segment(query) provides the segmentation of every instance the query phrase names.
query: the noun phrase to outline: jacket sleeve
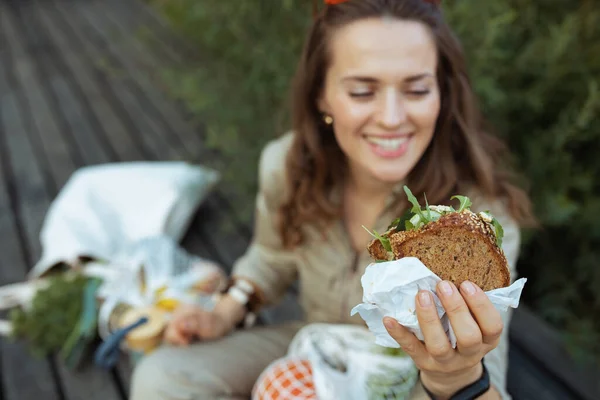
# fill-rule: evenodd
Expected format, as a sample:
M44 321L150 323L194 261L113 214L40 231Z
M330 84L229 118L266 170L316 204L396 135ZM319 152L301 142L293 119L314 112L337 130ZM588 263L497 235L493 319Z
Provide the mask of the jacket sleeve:
M515 281L517 277L516 265L519 254L521 238L520 229L517 223L508 215L507 211L500 202L487 203L476 201L475 197L471 196L474 204L473 211L477 212L488 210L498 219L504 230L504 237L502 245L503 250L507 259L511 275L511 283ZM502 400L511 400L512 398L508 392L506 386L507 371L508 367L509 327L513 309L509 308L507 312L501 314L504 324L504 329L497 347L486 355L484 359L485 364L490 376L491 385L500 393ZM429 398L423 389L422 385L419 381L412 390L410 397L411 400L427 400Z
M277 302L297 277L297 266L295 252L283 248L277 224L279 206L284 198L287 187L285 180L285 160L292 138L288 135L267 144L261 153L259 165L259 188L256 198L254 229L253 237L250 244L245 253L234 265L232 273L233 278L242 278L251 282L257 289L260 305L269 305Z

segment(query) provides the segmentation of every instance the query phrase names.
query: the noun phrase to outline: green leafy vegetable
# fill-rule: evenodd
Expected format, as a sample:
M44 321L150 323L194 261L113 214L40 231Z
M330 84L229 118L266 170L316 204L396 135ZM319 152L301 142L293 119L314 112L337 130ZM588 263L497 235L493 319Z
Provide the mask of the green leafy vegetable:
M456 195L451 197L452 200L457 199L460 203L458 210L456 210L452 207L446 207L442 208L438 206L430 206L425 195L425 209L421 207L418 201L409 188L405 185L403 189L407 195L408 201L412 204L412 208L406 212L403 216L394 220L388 229L394 228L399 231L418 229L426 224L437 220L443 215L453 212L461 212L465 210L469 210L472 206L472 202L467 196ZM492 224L495 230L498 246L501 246L504 234L503 229L499 222L487 211L486 212L492 220ZM373 233L369 233L380 240L387 251L391 251L391 245L388 250L389 240L377 234L377 232Z
M48 286L37 291L32 301L31 307L26 309L21 307L13 309L10 314L10 318L13 327L12 338L24 340L32 354L41 357L60 351L80 320L82 309L82 302L84 291L89 279L81 275L69 276L61 274L50 278Z
M395 223L395 229L399 231L402 231L406 229L407 223L413 215L411 211L407 210L401 217L396 219L393 223L394 225Z
M425 221L427 220L426 216L425 216L417 199L406 185L405 184L404 189L404 190L407 196L408 200L413 206L411 210L410 211L420 216Z
M504 231L502 226L499 221L495 218L493 218L492 221L492 225L494 226L497 244L500 248L502 245L504 235Z
M386 251L391 252L392 250L391 244L388 238L380 235L376 232L378 231L373 230L373 232L369 231L365 226L362 227L371 235L380 241Z
M426 204L426 209L428 213L428 221L432 221L432 217L431 210L428 203L426 195L424 195L425 200Z
M398 226L399 226L402 219L402 217L398 218L396 218L396 219L392 221L388 227L388 230L393 229L394 229L398 230Z
M468 197L464 196L456 195L450 198L453 199L457 199L460 201L460 205L458 210L457 211L457 212L461 212L465 210L465 209L469 209L472 205L471 201Z

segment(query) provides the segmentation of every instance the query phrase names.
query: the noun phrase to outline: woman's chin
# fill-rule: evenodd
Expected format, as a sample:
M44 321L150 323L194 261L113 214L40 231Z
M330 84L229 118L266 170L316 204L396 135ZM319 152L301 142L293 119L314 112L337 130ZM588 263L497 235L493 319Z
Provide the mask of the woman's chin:
M407 175L407 171L403 168L383 168L379 169L371 170L371 174L373 178L380 182L388 184L396 184L400 183L404 181Z

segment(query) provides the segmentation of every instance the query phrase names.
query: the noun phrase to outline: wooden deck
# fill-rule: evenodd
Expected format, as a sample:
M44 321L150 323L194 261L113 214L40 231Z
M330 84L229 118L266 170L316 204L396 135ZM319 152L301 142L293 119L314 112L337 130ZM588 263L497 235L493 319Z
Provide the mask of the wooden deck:
M138 0L0 0L0 239L0 284L22 281L27 271L39 258L41 251L38 236L45 214L51 202L72 173L81 166L121 161L146 160L193 160L201 162L212 156L203 146L201 128L192 126L186 119L184 112L162 92L153 77L166 62L177 62L178 56L167 28ZM126 399L131 368L124 361L114 371L106 372L89 365L75 372L67 369L57 358L33 359L22 345L0 340L0 399L9 400L96 400ZM511 328L512 342L509 386L516 399L600 399L597 377L588 371L583 373L569 364L555 334L525 309L520 309ZM250 234L249 227L238 224L235 234L221 228L225 221L236 221L234 210L221 192L217 192L201 207L183 243L189 251L229 266L247 246ZM279 307L267 311L263 316L266 322L295 318L299 313L291 293ZM157 46L147 47L139 34L142 27Z

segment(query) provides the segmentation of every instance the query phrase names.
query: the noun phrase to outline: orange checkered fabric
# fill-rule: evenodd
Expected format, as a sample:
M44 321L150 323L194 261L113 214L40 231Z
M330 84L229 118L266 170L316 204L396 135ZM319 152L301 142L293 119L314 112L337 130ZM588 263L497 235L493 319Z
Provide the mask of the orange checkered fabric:
M316 400L317 398L313 380L311 364L306 360L284 358L275 361L264 371L258 379L254 387L252 400Z

